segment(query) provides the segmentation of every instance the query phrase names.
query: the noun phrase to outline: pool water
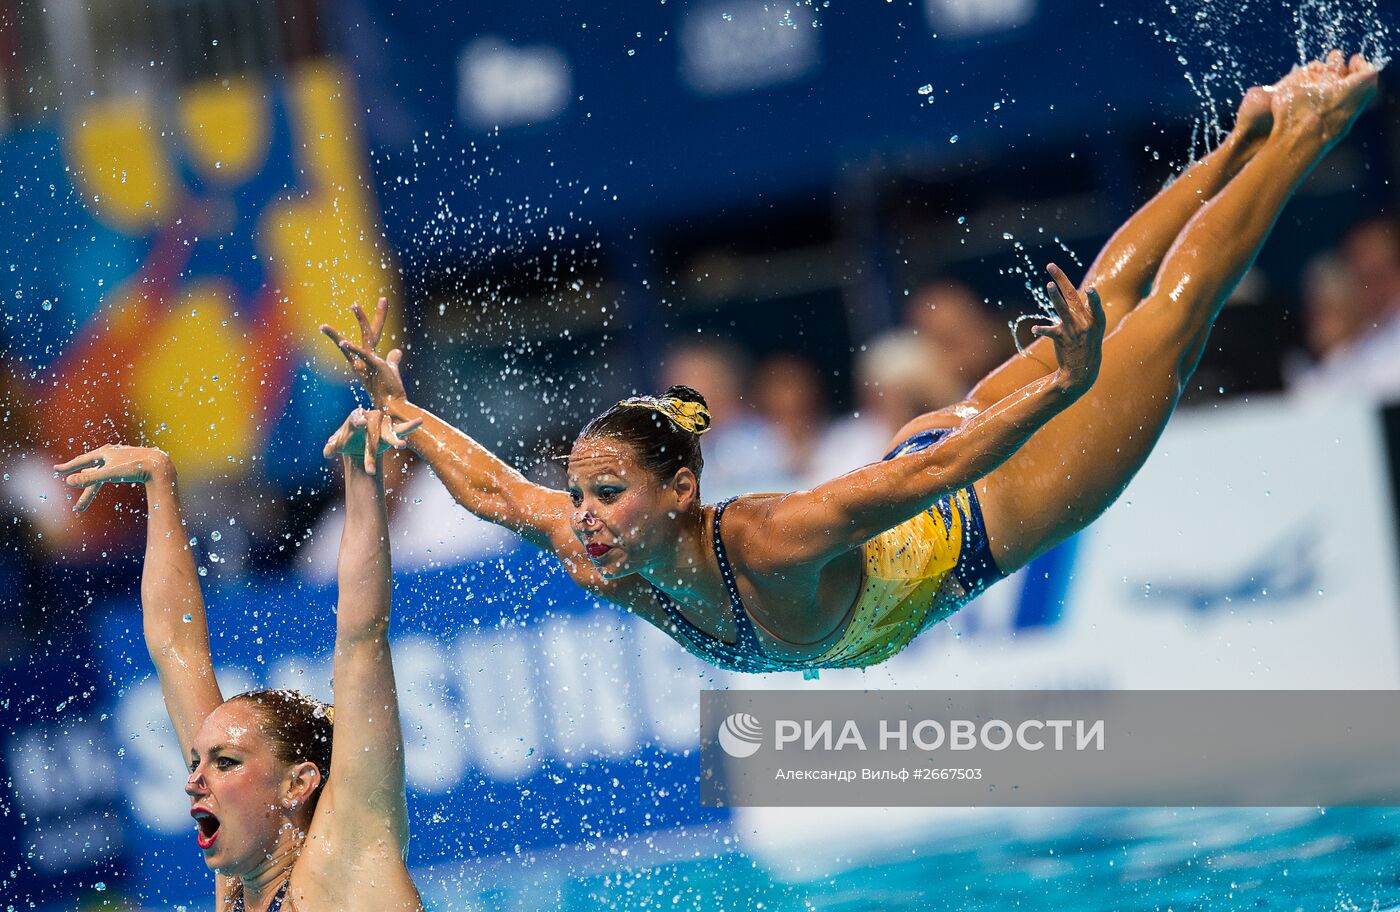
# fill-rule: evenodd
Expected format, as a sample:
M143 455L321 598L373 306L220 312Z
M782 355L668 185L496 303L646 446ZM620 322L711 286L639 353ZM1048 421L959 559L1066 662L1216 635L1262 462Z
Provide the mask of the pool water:
M878 859L842 865L841 833L833 832L828 860L809 850L789 864L766 864L744 851L741 838L707 836L673 843L599 847L554 857L524 856L426 876L420 881L433 912L476 910L760 910L764 912L969 909L1142 910L1235 909L1270 910L1396 910L1400 904L1400 810L1347 808L1343 809L1219 810L1163 809L1095 812L1037 833L993 827L957 834L910 833L906 846L883 851ZM814 862L824 870L819 875L801 873Z

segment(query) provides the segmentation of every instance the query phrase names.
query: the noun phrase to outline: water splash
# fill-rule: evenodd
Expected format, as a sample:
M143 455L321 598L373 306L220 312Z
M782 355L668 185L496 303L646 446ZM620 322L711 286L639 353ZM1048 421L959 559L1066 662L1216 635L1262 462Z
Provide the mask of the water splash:
M1236 105L1250 85L1270 83L1282 76L1292 64L1303 65L1336 48L1348 54L1359 52L1381 68L1392 60L1395 38L1393 26L1381 12L1381 0L1166 0L1167 21L1146 23L1174 50L1184 78L1199 103L1185 168L1214 148L1228 135ZM1281 55L1286 46L1296 55L1290 62Z

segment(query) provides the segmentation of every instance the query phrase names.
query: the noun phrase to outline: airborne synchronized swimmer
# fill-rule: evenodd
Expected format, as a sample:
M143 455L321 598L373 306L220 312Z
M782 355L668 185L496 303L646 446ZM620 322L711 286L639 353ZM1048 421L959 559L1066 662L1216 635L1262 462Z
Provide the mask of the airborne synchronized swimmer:
M466 509L559 556L578 585L660 627L697 655L719 667L754 672L867 666L883 661L994 582L1089 524L1118 496L1149 455L1203 352L1213 322L1302 178L1345 133L1377 88L1377 71L1367 60L1335 51L1266 87L1248 91L1228 139L1145 205L1112 237L1089 270L1082 293L1052 264L1049 291L1058 320L1035 330L1041 338L981 381L961 404L919 417L895 436L886 459L801 492L747 495L712 506L701 503L701 438L710 420L702 395L685 387L625 400L590 422L577 438L568 461L568 491L534 485L475 441L409 400L400 375L401 351L376 354L385 304L371 321L359 307L360 345L323 326L348 357L378 406L394 419L424 422L410 444Z
M1334 52L1266 87L1249 90L1227 139L1151 200L1114 235L1090 269L1081 291L1053 264L1048 289L1058 319L1035 330L1040 339L981 381L962 403L915 419L896 436L885 459L802 492L747 495L712 506L700 501L701 439L710 422L703 396L685 387L622 401L588 423L572 446L566 492L534 485L480 445L409 400L400 373L401 351L377 355L386 302L371 320L359 307L360 345L322 326L347 356L377 408L353 413L326 445L326 457L341 454L347 488L334 654L335 708L293 691L261 690L225 699L214 676L205 612L169 457L156 449L109 445L57 466L85 510L104 483L142 483L150 507L141 596L145 637L189 774L185 787L220 912L422 909L405 863L408 835L402 737L389 647L390 555L379 457L388 447L412 447L467 509L558 555L578 584L660 627L703 659L723 667L751 672L868 666L885 660L986 587L1088 524L1110 504L1146 460L1200 358L1215 318L1302 178L1348 130L1377 87L1377 72L1367 60Z

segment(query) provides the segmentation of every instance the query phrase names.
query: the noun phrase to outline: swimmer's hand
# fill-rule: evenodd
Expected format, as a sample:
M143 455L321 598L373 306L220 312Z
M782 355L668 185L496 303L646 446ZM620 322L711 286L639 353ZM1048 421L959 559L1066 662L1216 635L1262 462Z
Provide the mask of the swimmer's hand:
M328 324L321 324L320 329L337 347L346 358L369 395L374 406L381 407L393 400L407 402L405 387L402 380L400 366L403 354L400 349L391 350L386 358L381 358L375 351L381 339L387 315L388 298L380 297L372 320L357 303L351 307L360 328L361 344L354 345Z
M95 498L102 484L126 482L146 484L152 482L173 483L175 474L173 464L168 455L157 448L105 445L66 462L53 466L55 473L64 477L69 488L82 489L73 510L80 513L85 511Z
M402 438L412 433L421 425L423 419L419 418L397 424L382 410L367 410L358 407L350 414L342 425L328 440L322 454L327 458L332 458L336 455L355 456L363 455L364 470L369 474L375 474L377 457L390 449L403 449L407 444Z
M1052 338L1059 366L1055 379L1055 385L1077 396L1088 390L1097 377L1101 361L1105 322L1105 314L1097 291L1091 288L1082 296L1063 271L1053 263L1046 268L1053 280L1046 288L1059 321L1050 324L1033 326L1032 335Z

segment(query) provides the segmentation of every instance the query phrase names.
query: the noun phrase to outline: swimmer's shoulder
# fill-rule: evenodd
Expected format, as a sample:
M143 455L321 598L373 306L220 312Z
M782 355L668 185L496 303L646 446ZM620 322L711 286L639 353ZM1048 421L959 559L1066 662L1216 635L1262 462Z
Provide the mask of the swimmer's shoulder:
M779 511L791 493L755 493L740 496L729 503L722 517L721 534L727 556L736 567L761 573L782 572L791 569L790 550L784 544L784 531L775 524Z

